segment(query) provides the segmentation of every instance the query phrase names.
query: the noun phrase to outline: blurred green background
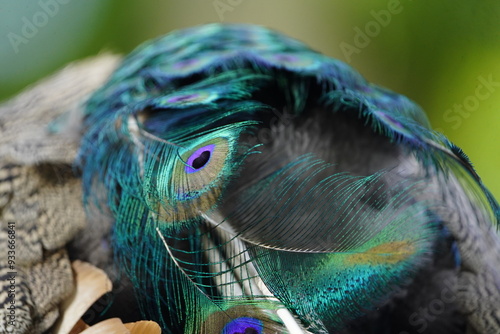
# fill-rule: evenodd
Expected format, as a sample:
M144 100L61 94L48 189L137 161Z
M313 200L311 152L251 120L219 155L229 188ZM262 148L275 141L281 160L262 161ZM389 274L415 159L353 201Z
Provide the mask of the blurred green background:
M497 176L500 167L500 0L429 1L395 0L358 1L232 0L142 0L18 0L14 1L0 0L0 100L15 94L29 84L74 60L106 51L126 53L142 42L175 29L212 22L239 22L259 24L274 28L305 42L321 52L348 62L370 81L387 87L413 99L425 109L434 127L443 132L469 155L486 186L500 199L500 180Z

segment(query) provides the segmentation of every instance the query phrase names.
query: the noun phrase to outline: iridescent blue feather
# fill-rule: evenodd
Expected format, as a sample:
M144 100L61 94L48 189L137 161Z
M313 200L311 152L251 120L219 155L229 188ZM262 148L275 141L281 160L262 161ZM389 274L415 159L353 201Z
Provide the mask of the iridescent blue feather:
M79 155L86 203L109 208L114 220L113 247L121 267L133 283L144 317L158 321L166 333L323 333L343 330L354 320L382 306L413 281L436 256L439 246L446 243L447 212L452 204L442 198L448 193L435 185L439 181L445 189L451 183L461 200L475 204L474 218L492 226L498 223L498 205L482 184L465 155L440 134L432 131L422 109L405 97L368 83L348 65L320 54L297 41L259 26L215 24L178 31L144 44L126 58L110 80L87 103L85 119L86 128ZM106 201L103 206L98 185L104 185Z

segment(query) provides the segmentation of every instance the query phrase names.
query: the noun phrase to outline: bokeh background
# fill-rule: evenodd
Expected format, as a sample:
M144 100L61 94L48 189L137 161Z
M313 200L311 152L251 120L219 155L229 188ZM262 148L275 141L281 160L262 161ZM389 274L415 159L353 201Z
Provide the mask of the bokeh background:
M394 0L351 1L323 0L312 1L300 0L141 0L0 0L0 101L16 94L26 86L55 71L71 61L106 51L126 53L144 41L175 29L212 22L238 22L259 24L274 28L303 41L319 51L347 62L363 74L368 80L408 96L425 109L433 126L443 132L469 155L486 186L500 199L500 105L500 0L444 0L440 1Z

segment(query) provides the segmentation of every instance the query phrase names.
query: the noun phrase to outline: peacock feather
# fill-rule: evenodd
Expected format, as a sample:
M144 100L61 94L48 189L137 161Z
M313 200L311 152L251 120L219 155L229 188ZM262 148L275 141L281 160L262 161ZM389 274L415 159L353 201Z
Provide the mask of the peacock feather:
M458 247L450 232L452 223L461 220L489 226L491 242L498 249L498 236L493 228L498 222L498 205L479 180L465 155L441 135L432 131L422 110L407 98L366 82L360 75L344 63L312 51L302 43L261 27L238 25L209 25L174 32L141 46L124 60L108 82L92 96L86 107L85 128L78 159L82 173L85 203L109 209L114 220L112 243L117 262L133 284L144 316L159 322L166 333L330 333L357 327L349 324L391 299L443 253L454 255L447 265L451 271L460 269L462 257L479 257ZM397 324L374 332L395 331ZM454 331L464 324L448 325Z
M458 314L469 314L466 303L454 303L441 316L441 320L427 325L425 333L461 333L468 326L485 329L499 328L489 310L500 299L500 271L490 264L498 263L500 242L496 230L500 208L473 170L467 157L442 135L431 130L424 113L415 103L400 95L366 82L356 71L340 61L319 54L298 41L258 26L213 24L174 32L143 45L126 57L116 71L86 104L83 135L77 162L82 172L84 202L90 215L94 207L113 217L112 248L118 265L132 283L143 317L157 321L166 333L248 334L275 333L395 333L421 329L411 321L411 313L429 301L415 297L419 291L442 289L441 282L431 286L431 272L445 273L455 278L472 273L479 281L488 272L488 284L494 291L466 322ZM480 246L471 230L487 230L487 239Z

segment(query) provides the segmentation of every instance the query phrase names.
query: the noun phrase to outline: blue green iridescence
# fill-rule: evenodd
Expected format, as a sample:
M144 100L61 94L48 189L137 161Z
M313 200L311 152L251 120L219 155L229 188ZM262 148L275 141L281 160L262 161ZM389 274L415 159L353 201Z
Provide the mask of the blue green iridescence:
M389 293L392 287L409 278L436 235L434 217L426 212L426 203L412 203L412 185L402 189L391 205L383 206L384 194L376 193L371 204L357 192L369 186L373 190L383 173L356 179L338 172L311 186L314 177L297 182L303 174L319 175L330 167L309 157L288 164L233 197L242 199L227 218L250 219L255 214L259 221L250 223L241 234L222 241L225 231L208 224L204 216L222 208L231 185L237 180L248 158L259 154L259 146L245 146L240 138L254 134L260 124L255 115L267 113L272 118L273 106L258 98L263 94L284 96L285 107L293 116L307 116L307 89L314 86L318 93L316 106L338 113L349 112L374 131L414 155L423 166L436 170L447 170L450 160L443 151L458 151L445 137L432 131L422 110L406 97L368 83L354 70L343 62L319 54L300 42L258 26L214 24L177 31L146 43L128 55L107 83L93 95L86 105L85 128L78 159L82 172L85 204L90 207L95 205L109 211L115 221L112 240L117 259L135 287L144 317L157 321L166 333L209 333L213 327L247 318L226 315L232 305L251 306L251 311L268 320L264 325L285 332L275 310L284 306L299 318L301 323L316 329L339 328ZM296 224L294 205L304 205L299 189L306 186L312 189L303 196L323 208L332 201L332 210L322 210L322 219L347 225L345 229L320 231L317 235L331 236L336 242L322 248L309 239L271 240L258 234L268 208L255 212L250 209L260 199L270 205L283 205L283 219L270 220L277 230ZM182 156L214 139L227 142L227 156L219 166L209 173L215 158L197 172L189 172ZM246 265L252 262L262 280L279 301L252 291L244 297L231 295L223 287L246 284L256 275ZM230 272L239 273L226 284L216 283L227 271L216 266L233 266L241 263ZM500 212L495 201L482 185L478 184L496 215ZM360 207L370 213L377 213L373 226L367 223L372 218L357 214ZM239 251L240 238L252 241L248 250ZM230 260L209 259L214 249ZM364 223L366 230L357 230L353 219ZM401 257L384 255L386 250L399 252ZM469 166L467 158L459 153L462 166ZM106 202L102 203L102 189L106 190ZM321 191L322 198L315 197L314 191ZM243 272L252 278L237 278ZM186 176L201 177L188 182Z

